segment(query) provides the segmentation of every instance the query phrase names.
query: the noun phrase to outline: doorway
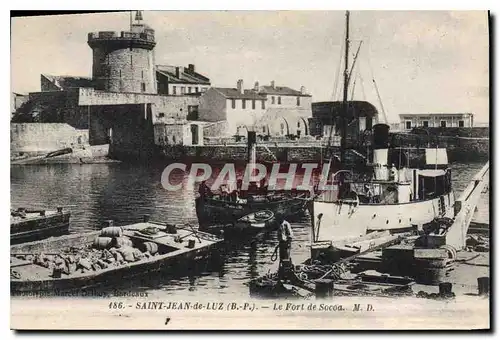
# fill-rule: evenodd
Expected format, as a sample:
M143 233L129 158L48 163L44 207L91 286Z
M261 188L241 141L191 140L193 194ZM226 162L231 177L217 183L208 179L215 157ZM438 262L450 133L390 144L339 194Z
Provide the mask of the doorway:
M198 145L199 141L199 126L195 124L191 124L191 131L192 141L192 145Z

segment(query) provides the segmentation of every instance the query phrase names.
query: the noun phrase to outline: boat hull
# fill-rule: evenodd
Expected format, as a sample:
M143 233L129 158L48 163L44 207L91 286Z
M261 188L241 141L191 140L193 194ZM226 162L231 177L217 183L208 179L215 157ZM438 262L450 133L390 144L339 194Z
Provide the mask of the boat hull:
M327 202L315 201L312 205L311 215L315 218L312 219L318 221L318 216L322 214L319 231L317 225L314 226L315 230L315 238L318 242L325 241L333 241L340 240L351 237L358 237L373 231L382 231L387 230L391 232L399 232L415 228L430 223L435 219L441 217L453 217L454 194L451 192L433 199L399 204L363 204L352 202Z
M218 200L208 198L196 197L196 212L200 226L207 226L215 224L221 224L232 223L242 217L258 211L269 210L273 212L276 216L291 217L303 214L306 209L307 199L304 197L289 198L281 200L269 202L257 202L241 203Z
M16 244L44 239L45 238L53 236L59 236L68 233L69 229L70 212L63 212L61 213L48 214L45 216L39 216L31 218L28 218L11 223L11 234L10 238L11 244Z
M30 278L11 278L11 294L18 294L23 292L44 291L65 291L90 288L122 282L126 279L145 275L152 272L167 271L177 274L179 266L186 269L186 264L208 258L214 251L221 240L209 235L198 232L197 235L202 238L202 243L196 242L194 248L187 247L185 242L167 253L118 266L100 270L100 271L61 277L61 278L44 277ZM34 254L60 252L62 248L92 243L95 238L100 235L100 231L81 234L71 235L11 246L11 254L30 253ZM189 235L190 231L179 231L178 236ZM16 271L16 266L10 268ZM163 246L170 247L164 242Z

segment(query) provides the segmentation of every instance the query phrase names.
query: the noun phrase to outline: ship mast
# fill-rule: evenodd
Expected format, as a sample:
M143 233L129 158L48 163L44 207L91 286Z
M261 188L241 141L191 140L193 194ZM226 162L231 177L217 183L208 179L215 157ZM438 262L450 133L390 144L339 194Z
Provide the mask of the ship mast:
M349 15L350 15L349 11L346 11L346 25L345 48L344 76L343 101L342 109L341 126L341 157L340 157L343 167L345 164L346 142L346 138L348 106L348 96L349 74Z

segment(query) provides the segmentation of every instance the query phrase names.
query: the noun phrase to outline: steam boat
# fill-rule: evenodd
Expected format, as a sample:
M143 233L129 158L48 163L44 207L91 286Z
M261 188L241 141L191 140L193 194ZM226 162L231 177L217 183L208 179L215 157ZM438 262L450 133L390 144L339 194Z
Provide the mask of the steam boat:
M359 237L375 231L387 231L395 233L411 229L446 228L446 220L453 217L455 199L451 183L451 172L448 166L447 150L443 148L407 148L397 147L389 143L389 127L386 123L373 125L371 148L363 164L355 169L349 169L346 159L346 135L348 102L347 97L349 82L351 75L349 71L349 11L346 15L346 31L344 73L344 95L343 102L344 116L338 124L341 137L341 150L339 170L329 177L334 184L335 191L325 190L317 192L309 208L312 222L312 250L333 249L332 242L345 239Z

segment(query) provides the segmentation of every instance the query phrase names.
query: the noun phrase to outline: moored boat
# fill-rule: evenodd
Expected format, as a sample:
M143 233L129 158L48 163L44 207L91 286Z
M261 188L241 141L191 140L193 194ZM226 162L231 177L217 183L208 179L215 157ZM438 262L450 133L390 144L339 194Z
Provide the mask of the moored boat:
M11 293L27 291L68 290L93 287L158 270L174 268L179 264L202 259L208 256L221 240L213 235L198 231L186 226L174 226L151 222L143 222L121 227L107 227L99 231L70 235L34 242L11 246Z
M292 216L302 214L306 208L308 197L304 194L298 194L294 196L290 194L273 192L266 195L254 195L245 200L233 201L227 200L217 195L210 197L205 197L201 196L196 198L196 211L200 226L222 223L231 223L236 220L248 215L259 211L268 210L277 216L292 217Z
M276 222L275 214L269 210L265 210L261 211L255 212L238 219L235 223L235 229L242 230L251 230L259 232L272 227Z
M240 218L232 223L222 224L212 224L214 225L200 227L204 231L217 235L220 235L226 239L231 238L250 237L273 230L277 227L278 223L276 216L271 210L261 210L263 211L253 212Z
M32 209L19 208L16 210L11 211L11 226L10 231L11 235L10 239L12 244L16 244L26 242L38 240L52 236L58 236L67 233L69 229L69 223L71 215L69 211L64 211L60 206L54 211L50 210Z
M239 183L227 183L222 185L225 187L235 184L235 188L229 193L221 188L214 188L221 194L212 192L203 182L199 188L199 195L195 201L196 210L199 226L204 227L216 224L226 224L231 223L247 215L264 210L269 210L277 216L289 218L302 214L307 210L307 203L309 200L309 192L271 189L266 183L266 178L262 178L260 183L250 180L247 189L243 190L243 180L236 181ZM248 131L248 148L247 171L246 175L252 174L255 168L256 158L256 135L255 131Z
M452 218L454 214L455 195L452 189L451 176L446 149L437 147L411 148L396 147L389 139L389 124L377 124L372 127L373 140L362 163L355 168L349 167L346 156L347 146L347 134L346 130L349 104L347 96L349 83L352 78L350 73L349 58L349 12L346 12L346 34L345 45L343 114L339 129L341 136L340 170L331 176L336 190L318 192L310 208L313 232L313 248L330 251L332 242L352 237L358 237L374 231L387 231L394 233L431 228L436 220L442 218Z

